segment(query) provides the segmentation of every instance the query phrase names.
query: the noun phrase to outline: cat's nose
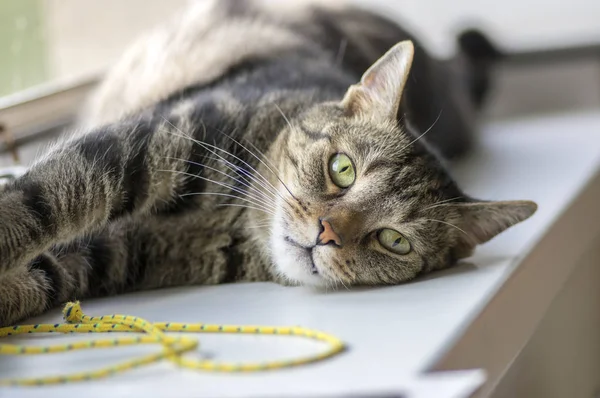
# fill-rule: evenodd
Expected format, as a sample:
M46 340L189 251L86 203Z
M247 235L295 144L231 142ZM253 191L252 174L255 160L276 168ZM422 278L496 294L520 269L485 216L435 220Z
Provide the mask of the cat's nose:
M317 238L316 245L322 245L333 244L339 247L342 247L342 240L338 234L334 230L333 226L329 221L319 218L319 221L321 226L321 230Z

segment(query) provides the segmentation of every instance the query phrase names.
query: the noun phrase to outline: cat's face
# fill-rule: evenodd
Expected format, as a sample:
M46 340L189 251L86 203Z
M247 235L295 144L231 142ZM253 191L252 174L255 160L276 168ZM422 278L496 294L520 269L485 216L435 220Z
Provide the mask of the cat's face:
M463 195L437 160L396 118L400 97L412 58L412 44L404 43L398 45L366 72L360 84L350 88L341 104L321 104L294 119L286 132L280 170L282 178L281 189L270 237L271 256L277 270L291 282L312 285L394 284L410 280L420 273L445 267L470 254L475 246L490 239L501 231L533 214L536 205L531 202L477 202Z

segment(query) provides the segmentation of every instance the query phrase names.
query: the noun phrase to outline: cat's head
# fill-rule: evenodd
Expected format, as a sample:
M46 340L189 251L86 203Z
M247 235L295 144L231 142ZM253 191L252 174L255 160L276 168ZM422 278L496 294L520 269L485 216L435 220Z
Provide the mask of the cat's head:
M476 245L486 242L502 231L532 215L537 205L530 201L486 202L470 198L462 192L424 142L408 132L405 122L397 120L398 109L413 57L413 44L403 41L391 49L365 73L359 83L350 87L341 102L321 104L291 120L284 144L281 167L282 189L271 231L270 248L276 271L293 283L316 285L394 284L410 280L420 273L442 268L470 255Z

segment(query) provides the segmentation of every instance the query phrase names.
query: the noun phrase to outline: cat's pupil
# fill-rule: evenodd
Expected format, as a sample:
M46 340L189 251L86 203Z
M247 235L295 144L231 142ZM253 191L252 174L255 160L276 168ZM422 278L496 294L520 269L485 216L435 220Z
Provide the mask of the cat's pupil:
M343 167L340 171L340 173L343 173L348 170L348 166Z
M402 238L398 238L397 241L396 239L392 245L392 247L394 247L398 245L400 243L401 239Z

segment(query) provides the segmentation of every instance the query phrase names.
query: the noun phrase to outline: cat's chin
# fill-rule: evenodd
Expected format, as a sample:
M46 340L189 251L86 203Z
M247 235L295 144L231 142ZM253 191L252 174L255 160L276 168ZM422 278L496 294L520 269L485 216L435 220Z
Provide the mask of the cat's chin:
M277 240L273 239L272 244L272 259L278 272L286 279L293 284L317 287L325 286L326 282L317 265L313 263L310 253L307 249L291 244L284 240Z

